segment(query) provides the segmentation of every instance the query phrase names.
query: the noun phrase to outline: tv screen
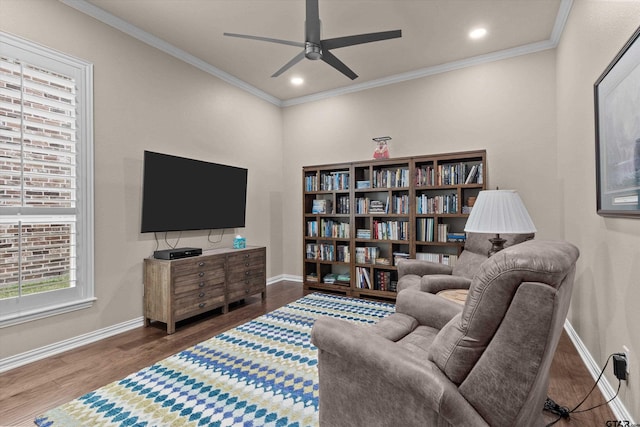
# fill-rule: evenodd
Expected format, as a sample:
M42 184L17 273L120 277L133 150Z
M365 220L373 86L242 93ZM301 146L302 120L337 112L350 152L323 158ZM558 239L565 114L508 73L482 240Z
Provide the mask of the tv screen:
M246 191L247 185L247 169L180 157L148 151L144 151L143 191L141 232L152 232L219 229L241 227L245 226Z

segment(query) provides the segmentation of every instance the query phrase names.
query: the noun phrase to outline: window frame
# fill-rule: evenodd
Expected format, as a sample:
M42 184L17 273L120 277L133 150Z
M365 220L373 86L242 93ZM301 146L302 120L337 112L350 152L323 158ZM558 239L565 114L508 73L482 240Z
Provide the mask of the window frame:
M77 86L76 171L75 244L75 250L77 254L76 283L74 287L0 300L0 329L18 324L91 307L96 299L94 295L94 170L93 105L93 64L41 45L0 31L0 54L73 77ZM14 207L0 207L0 216L16 216L16 220L32 218L33 208L24 209L20 215ZM56 216L45 209L39 214L42 218Z

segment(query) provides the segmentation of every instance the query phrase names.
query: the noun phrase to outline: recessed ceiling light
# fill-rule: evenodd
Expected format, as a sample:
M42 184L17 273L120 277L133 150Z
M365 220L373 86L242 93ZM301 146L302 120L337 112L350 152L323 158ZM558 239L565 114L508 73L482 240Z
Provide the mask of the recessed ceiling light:
M487 34L487 30L484 28L476 28L469 33L469 37L472 39L478 39L482 38Z
M294 77L290 79L291 84L292 84L296 86L302 85L304 83L304 79L300 77Z

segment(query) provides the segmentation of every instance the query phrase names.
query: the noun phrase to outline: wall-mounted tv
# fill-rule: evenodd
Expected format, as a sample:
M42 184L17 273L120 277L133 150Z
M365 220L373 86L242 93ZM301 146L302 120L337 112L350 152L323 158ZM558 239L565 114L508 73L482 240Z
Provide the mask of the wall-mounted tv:
M247 187L247 169L148 151L144 151L143 191L141 232L156 232L236 228L245 226L246 197Z

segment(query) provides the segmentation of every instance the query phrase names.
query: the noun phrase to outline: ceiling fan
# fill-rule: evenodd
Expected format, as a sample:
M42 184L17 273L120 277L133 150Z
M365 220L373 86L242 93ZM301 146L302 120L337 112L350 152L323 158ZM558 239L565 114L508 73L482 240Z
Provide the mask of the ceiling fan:
M359 76L355 73L329 50L355 45L401 37L401 30L397 30L363 34L321 40L318 0L306 0L305 42L298 42L264 37L224 32L224 36L236 37L289 45L305 49L297 55L272 75L271 77L277 77L286 71L305 57L312 60L320 59L353 80Z

